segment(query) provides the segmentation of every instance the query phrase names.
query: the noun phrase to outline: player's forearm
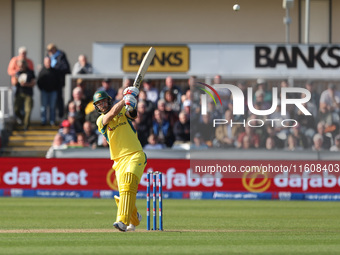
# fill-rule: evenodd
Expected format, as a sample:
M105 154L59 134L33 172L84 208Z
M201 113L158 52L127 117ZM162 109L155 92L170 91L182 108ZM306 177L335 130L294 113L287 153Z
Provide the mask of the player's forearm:
M122 99L121 101L115 104L108 113L104 115L103 120L103 125L105 125L109 123L109 121L111 121L122 109L125 105L124 99L123 101Z

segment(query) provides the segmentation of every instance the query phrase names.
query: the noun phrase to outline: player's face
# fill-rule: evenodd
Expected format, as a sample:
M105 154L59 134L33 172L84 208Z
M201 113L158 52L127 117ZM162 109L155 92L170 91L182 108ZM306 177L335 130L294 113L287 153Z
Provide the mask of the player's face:
M96 106L98 107L101 112L106 112L106 111L108 108L108 99L106 98L101 100L97 102L96 101Z

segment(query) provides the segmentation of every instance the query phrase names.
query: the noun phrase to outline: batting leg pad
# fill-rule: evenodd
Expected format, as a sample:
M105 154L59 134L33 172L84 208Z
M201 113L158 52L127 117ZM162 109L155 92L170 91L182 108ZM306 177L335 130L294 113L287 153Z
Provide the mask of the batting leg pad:
M138 219L137 212L137 208L135 204L132 210L131 218L130 219L130 223L134 225L134 226L138 226L140 223ZM120 199L119 197L115 195L114 198L118 209L119 205L119 201Z
M138 185L138 177L134 174L127 172L122 176L121 181L119 188L120 198L117 215L117 221L120 221L127 225L129 225L133 209L135 207L136 197Z

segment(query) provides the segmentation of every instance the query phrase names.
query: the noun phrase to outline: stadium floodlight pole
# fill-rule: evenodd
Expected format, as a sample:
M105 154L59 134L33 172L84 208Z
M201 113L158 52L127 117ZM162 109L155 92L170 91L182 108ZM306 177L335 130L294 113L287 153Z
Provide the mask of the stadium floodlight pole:
M310 24L310 0L306 0L305 3L306 7L305 5L305 43L308 44L309 44L309 40Z
M287 44L290 43L290 25L291 21L290 14L290 10L293 6L294 4L294 0L283 0L283 8L286 9L286 15L283 20L283 21L286 26L286 42Z

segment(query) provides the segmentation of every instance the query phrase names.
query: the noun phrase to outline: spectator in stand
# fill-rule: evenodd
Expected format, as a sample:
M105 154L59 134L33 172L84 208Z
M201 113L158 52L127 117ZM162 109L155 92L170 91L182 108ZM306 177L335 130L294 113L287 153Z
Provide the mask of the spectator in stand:
M322 121L329 126L330 125L331 125L335 122L336 118L335 113L329 110L329 109L326 104L322 104L320 103L319 111L317 117L318 115L317 122L321 122Z
M111 87L111 80L107 78L103 80L102 81L102 86L96 91L104 91L114 100L116 96L117 92Z
M184 102L188 100L192 101L191 100L191 90L190 89L186 90L186 91L181 97L181 104L183 105Z
M65 53L57 48L55 44L51 43L47 45L47 56L50 57L51 61L51 67L57 70L58 72L60 85L58 90L57 99L57 103L58 115L60 119L62 119L64 115L64 102L62 90L65 85L65 75L71 73L70 70L70 66Z
M256 109L261 110L265 110L270 109L272 105L269 104L268 101L264 101L265 93L262 89L260 89L255 92L255 99L253 103L254 108L255 107L258 105L259 107Z
M269 137L266 139L266 143L265 148L268 150L273 150L277 148L275 142L274 138L273 137Z
M57 133L54 137L54 139L52 145L49 149L46 154L46 158L52 158L54 156L53 153L54 150L63 149L67 149L68 146L67 145L63 143L63 136L61 134Z
M122 100L124 96L123 94L124 88L122 88L122 87L118 89L116 96L114 99L114 104L115 104Z
M137 126L137 131L138 137L141 143L142 147L143 147L147 144L147 140L150 134L151 134L152 126L152 116L151 114L146 112L146 104L142 101L143 102L139 102L137 106L137 118L135 119Z
M190 97L185 97L183 100L183 96L185 96L187 92L191 90L191 88L194 89L194 87L196 84L197 77L195 76L190 76L188 80L188 86L185 87L183 91L182 97L182 101L181 99L182 103L184 100L191 99ZM199 94L196 95L194 95L199 97ZM198 98L197 99L198 101Z
M263 116L254 115L256 114L252 114L248 116L247 123L249 123L249 125L257 127L261 127L265 123L267 123L263 117L261 121L261 117ZM254 128L254 133L258 135L260 139L260 147L264 148L265 147L265 143L264 146L261 142L263 141L261 140L266 134L266 129L264 128Z
M178 119L177 115L172 111L167 111L165 107L166 105L166 103L164 99L159 99L157 103L157 109L164 113L164 117L170 122L170 126L174 127L174 124Z
M239 142L239 148L242 149L246 150L249 149L254 149L254 146L252 142L251 141L251 137L248 135L244 135L240 141Z
M108 148L107 147L109 146L107 142L106 137L100 133L99 135L98 133L98 147Z
M334 145L330 148L330 151L339 152L340 150L340 134L339 134L335 137L334 141Z
M282 98L281 91L282 93L282 88L286 88L290 87L289 81L287 80L282 80L280 83L280 89L278 91L278 98L280 99ZM295 110L295 106L292 104L287 104L286 106L287 114L288 114L293 118L294 118ZM294 93L287 93L286 96L286 98L291 99L298 98L298 94Z
M301 132L301 128L299 124L292 128L291 127L291 132L294 137L295 137L297 144L297 146L303 148L303 149L307 149L308 148L310 144L309 144L308 140L305 135Z
M334 112L339 113L340 111L340 91L338 91L333 83L329 83L328 85L328 89L322 92L320 98L320 108L321 108L325 105L330 112Z
M313 139L313 143L312 150L315 151L320 151L324 150L323 141L324 141L322 135L318 133L314 135Z
M52 146L56 149L63 149L67 148L63 142L63 136L61 134L57 133L54 138Z
M71 125L69 121L68 120L64 120L61 125L61 127L58 132L63 138L63 144L69 144L71 142L76 142L76 135L74 130L71 130Z
M91 100L92 102L92 92L89 90L85 88L85 84L84 80L79 78L80 79L77 79L76 83L76 87L79 87L82 91L82 98L87 105Z
M297 143L297 141L294 135L293 134L289 134L287 138L287 143L284 149L288 151L299 151L303 150L303 147L299 146Z
M245 126L245 131L239 134L239 135L237 139L237 147L239 148L243 148L245 147L244 143L249 141L249 147L247 144L246 148L259 148L260 144L260 137L254 132L254 128L247 125ZM244 140L244 137L247 136L246 140Z
M186 116L187 115L183 112L180 112L179 115L179 120L174 124L173 133L174 131L175 140L174 145L176 145L190 142L190 123Z
M284 142L280 139L278 137L274 127L271 124L267 124L269 125L266 125L265 132L261 138L261 147L265 147L267 139L270 137L274 140L276 148L278 148L282 149L284 146Z
M145 109L148 114L152 115L154 110L154 105L151 101L147 99L147 96L145 92L146 91L140 90L138 97L138 101L140 102L143 101L145 103L146 109Z
M214 78L214 82L213 80L214 84L222 84L222 79L221 75L215 75Z
M209 148L203 140L200 133L196 133L193 138L193 142L190 145L190 149L195 150L200 150L207 149Z
M49 57L44 57L44 66L39 73L37 81L37 84L41 92L41 125L46 125L47 121L47 108L49 108L49 123L52 127L55 125L56 115L55 117L56 111L57 94L60 85L57 72L55 69L51 68L51 61Z
M190 108L191 104L191 101L189 100L185 100L183 103L182 112L183 110L186 114L188 119L190 119L190 112L191 106Z
M234 141L236 126L232 126L231 127L230 122L232 118L232 113L229 109L225 111L225 115L224 118L229 122L225 125L218 125L215 130L215 138L213 142L214 147L221 148L232 148L234 147L235 139Z
M158 143L158 140L156 135L152 134L150 134L148 138L148 142L144 147L144 149L149 150L159 150L164 148L164 144Z
M289 129L282 127L281 122L285 119L290 119L290 115L288 111L285 116L282 116L281 113L281 103L279 99L278 102L278 103L276 108L274 112L268 116L268 119L271 119L276 120L273 123L275 130L280 139L286 139L289 132Z
M328 150L329 150L332 145L332 138L331 134L325 132L325 122L321 121L317 124L317 134L319 134L321 136L322 140L322 145L323 149ZM313 140L315 146L314 138L316 136L314 135Z
M165 144L167 147L171 147L174 141L174 140L170 123L164 116L164 112L159 111L161 110L156 109L154 112L154 116L152 128L153 132L157 137L157 139L161 144Z
M88 61L86 55L82 54L78 56L78 62L76 62L73 68L72 73L73 75L82 74L91 74L93 73L93 69L92 66Z
M92 127L92 129L99 133L99 130L98 132L96 122L97 118L101 115L95 110L94 104L93 106L93 101L92 101L88 103L85 109L85 121L89 121L91 123Z
M17 124L21 125L23 123L25 131L29 129L30 123L31 114L33 106L33 88L36 82L34 72L28 68L27 64L25 60L21 59L17 63L19 70L16 75L15 82L16 91L15 95L14 104L14 111L17 118ZM24 109L24 114L22 114L22 109Z
M72 148L72 147L75 148L80 148L89 147L89 143L86 142L85 138L85 134L83 133L78 133L77 136L77 141L75 142L72 141L67 145Z
M219 116L223 116L225 112L228 108L229 103L230 105L231 99L231 93L228 89L222 88L217 88L219 87L215 88L221 99L222 103L222 106L221 104L217 104L216 107L216 113L219 114L221 115ZM214 84L222 84L222 79L221 75L216 75L214 78Z
M92 125L90 121L85 121L83 125L83 129L85 138L85 140L94 150L97 146L98 136L95 131L92 127Z
M258 91L262 91L263 93L263 102L265 102L267 104L271 104L272 100L272 92L270 91L268 91L268 83L265 79L259 78L256 82L256 90L255 94ZM268 108L263 108L266 109L270 109Z
M301 104L313 115L306 115L298 108L297 107L295 116L296 120L299 124L301 129L301 132L305 134L308 138L312 139L313 135L314 136L316 128L316 124L314 116L318 115L317 114L317 111L316 106L314 109L314 104L309 102L307 103Z
M320 100L320 95L319 93L315 91L316 86L317 86L314 81L310 80L309 80L305 82L305 87L311 94L311 98L309 102L315 105L315 106L319 106ZM312 115L315 116L317 115Z
M165 105L165 109L170 112L172 111L173 112L176 114L180 113L181 107L180 103L176 100L175 96L171 90L167 90L164 95Z
M76 134L79 133L83 132L83 125L80 121L76 119L76 113L72 112L68 113L68 115L67 120L69 121L71 128L72 131L73 129Z
M147 97L148 101L149 99L156 107L157 102L159 98L159 94L158 89L153 87L153 84L151 80L144 80L142 84L144 92L145 90Z
M203 140L208 147L212 147L213 146L213 142L215 135L215 133L212 127L212 119L210 114L209 111L206 115L202 115L200 121L198 125L198 133L200 133ZM195 131L194 135L196 133Z
M71 99L68 103L67 107L67 111L66 115L67 117L69 113L72 112L75 114L76 121L80 123L81 125L82 126L85 121L85 109L87 105L84 99L83 98L82 90L78 87L75 87L72 92L72 95L73 99Z
M330 83L329 85L328 83L328 89L324 91L321 93L319 109L319 120L325 122L325 126L329 133L330 132L331 132L335 135L339 132L340 118L339 119L340 109L340 91L336 90L336 88L334 84ZM324 139L324 144L325 142L325 137L323 137Z
M163 89L161 90L160 94L160 98L163 99L165 98L165 92L169 90L172 91L175 97L177 102L180 103L181 101L181 94L182 96L181 90L178 86L174 85L174 82L172 77L170 76L168 76L165 81L165 85Z
M34 65L32 60L28 58L27 57L27 50L25 46L21 46L18 50L18 56L14 56L10 61L8 66L8 70L7 71L9 76L11 76L11 84L14 86L16 83L16 75L17 73L20 69L18 64L18 60L23 60L26 62L27 66L28 69L34 72Z
M132 84L133 84L131 79L126 78L126 79L123 80L123 82L122 86L123 90L128 87L132 86Z

